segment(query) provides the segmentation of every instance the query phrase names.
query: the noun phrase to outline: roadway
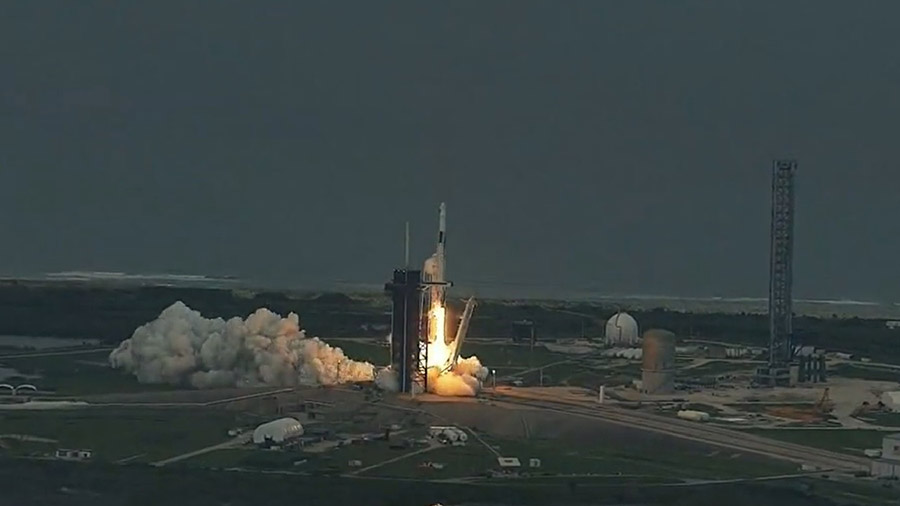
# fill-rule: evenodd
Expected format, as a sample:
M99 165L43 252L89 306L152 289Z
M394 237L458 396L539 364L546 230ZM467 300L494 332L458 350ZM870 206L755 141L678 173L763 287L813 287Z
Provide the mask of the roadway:
M748 452L797 463L814 465L824 470L857 471L869 469L870 463L868 459L785 442L777 441L755 435L705 424L661 416L645 412L633 412L609 405L596 405L592 406L563 400L535 399L522 394L495 394L490 395L499 404L522 406L574 416L602 421L614 424L658 433L726 448Z
M203 454L219 450L241 446L247 443L251 440L252 434L248 432L226 441L197 450L181 454L170 458L155 462L152 465L160 467L183 460L188 459Z
M59 351L33 352L11 354L5 355L0 355L0 359L33 358L39 357L58 356L88 354L100 352L111 352L116 348L110 347L97 347L93 348Z

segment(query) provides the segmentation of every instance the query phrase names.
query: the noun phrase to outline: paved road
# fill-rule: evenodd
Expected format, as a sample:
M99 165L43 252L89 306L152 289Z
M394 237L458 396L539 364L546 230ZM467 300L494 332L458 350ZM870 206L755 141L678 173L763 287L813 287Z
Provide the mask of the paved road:
M152 465L160 467L176 462L194 457L203 454L218 450L230 448L243 445L250 441L253 433L244 433L237 437L227 441L190 452L182 454L163 460L155 462Z
M570 363L575 361L575 359L567 359L545 364L540 366L530 368L508 375L496 378L501 381L505 381L516 378L520 377L526 374L550 367L563 364Z
M4 355L0 356L0 359L29 358L39 357L56 356L73 355L86 354L109 351L110 352L116 348L111 347L99 347L97 348L81 349L75 350L38 352L28 353L23 353Z
M130 402L126 401L118 402L95 402L85 403L85 406L96 407L209 407L249 399L294 391L294 387L287 387L242 395L202 402L184 401L162 402ZM319 404L331 405L328 402L316 401Z
M417 455L432 451L443 446L439 443L431 441L428 447L401 455L390 459L385 460L373 465L359 469L349 474L351 476L359 474L398 461Z

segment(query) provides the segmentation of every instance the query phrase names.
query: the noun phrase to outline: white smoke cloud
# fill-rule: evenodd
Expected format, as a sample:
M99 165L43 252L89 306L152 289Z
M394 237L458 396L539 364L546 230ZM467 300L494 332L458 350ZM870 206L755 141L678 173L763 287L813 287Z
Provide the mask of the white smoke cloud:
M375 376L375 385L382 390L390 392L398 392L400 389L399 375L390 367L386 367L378 370Z
M481 364L476 356L466 358L460 358L450 370L442 373L440 367L432 367L428 369L428 376L427 380L428 392L441 396L474 397L480 392L483 382L489 374L489 370ZM389 367L379 369L375 377L375 384L383 390L393 392L400 391L399 375Z
M371 363L355 361L346 357L340 348L333 347L316 338L307 338L299 325L299 317L293 312L285 318L264 308L259 309L244 320L236 317L226 321L220 318L208 319L179 301L162 311L158 318L136 329L131 338L125 340L109 355L111 366L133 373L141 383L190 384L199 388L265 385L287 386L300 385L331 385L350 382L371 381L374 376L374 368Z
M459 358L453 369L457 373L472 376L482 382L486 379L489 374L489 369L483 366L477 356L473 356L466 358Z

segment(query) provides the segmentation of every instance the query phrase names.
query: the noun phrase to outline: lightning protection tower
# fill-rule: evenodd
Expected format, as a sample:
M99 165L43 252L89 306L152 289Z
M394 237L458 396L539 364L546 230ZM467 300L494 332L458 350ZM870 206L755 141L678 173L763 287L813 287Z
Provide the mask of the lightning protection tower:
M791 364L793 356L792 329L792 273L794 210L794 178L797 167L796 160L782 160L774 160L772 171L772 195L770 245L770 275L768 308L770 337L768 367L758 370L758 382L771 385L797 382L791 373Z

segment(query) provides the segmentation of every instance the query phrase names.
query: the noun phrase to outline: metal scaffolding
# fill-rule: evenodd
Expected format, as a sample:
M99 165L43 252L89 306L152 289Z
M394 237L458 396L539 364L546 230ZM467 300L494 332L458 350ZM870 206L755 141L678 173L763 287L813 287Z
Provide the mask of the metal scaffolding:
M769 302L770 334L769 367L784 367L792 361L792 278L794 211L794 177L797 167L796 160L776 160L773 164L772 189L770 271Z

